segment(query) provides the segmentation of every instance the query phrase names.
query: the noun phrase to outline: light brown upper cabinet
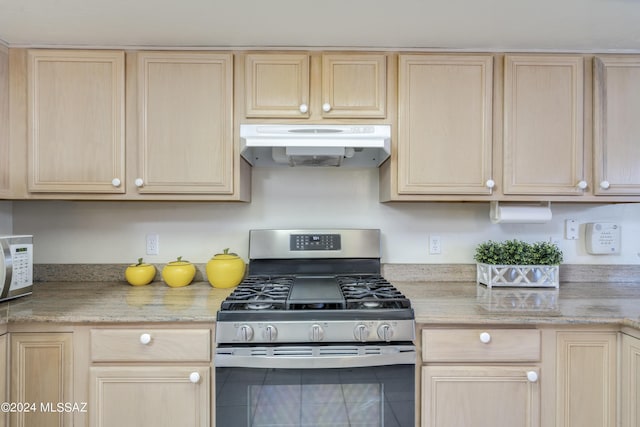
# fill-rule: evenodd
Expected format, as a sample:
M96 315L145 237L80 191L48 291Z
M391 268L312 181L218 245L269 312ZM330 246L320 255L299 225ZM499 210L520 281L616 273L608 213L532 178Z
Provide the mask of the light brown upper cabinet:
M584 68L582 55L550 55L525 54L521 55L505 55L504 76L503 191L505 195L582 195L587 187L584 168L583 114Z
M489 55L468 55L404 54L399 56L398 88L397 187L400 195L431 195L435 194L462 195L491 195L493 186L492 144L493 57Z
M136 169L129 172L130 184L138 194L233 194L234 173L233 110L233 55L228 53L192 52L138 52L137 57L137 72L138 136Z
M52 50L28 50L27 55L28 171L28 191L33 192L78 193L125 193L125 133L124 114L125 72L124 51Z
M245 113L246 118L290 118L319 120L334 118L385 118L387 114L387 55L372 53L321 53L292 52L288 53L251 53L244 55Z
M640 56L605 56L594 58L594 184L593 192L597 195L640 195Z

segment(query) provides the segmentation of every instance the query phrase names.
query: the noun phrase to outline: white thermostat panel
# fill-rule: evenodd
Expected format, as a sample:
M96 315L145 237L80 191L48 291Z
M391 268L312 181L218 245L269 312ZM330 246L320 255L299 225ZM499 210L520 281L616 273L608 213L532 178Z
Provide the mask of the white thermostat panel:
M585 223L585 237L586 251L590 254L618 254L620 251L621 229L620 224L611 223L596 223Z

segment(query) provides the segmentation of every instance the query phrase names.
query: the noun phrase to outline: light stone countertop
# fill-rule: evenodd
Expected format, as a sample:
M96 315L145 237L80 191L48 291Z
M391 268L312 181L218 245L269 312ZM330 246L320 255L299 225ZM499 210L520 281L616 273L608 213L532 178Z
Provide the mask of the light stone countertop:
M430 283L395 283L411 301L416 315L416 322L428 324L501 324L509 325L538 324L616 324L640 328L640 283L561 283L559 289L551 288L488 288L482 285L478 286L474 283L458 282L434 282Z
M418 324L503 324L507 325L532 324L617 324L640 328L640 283L561 283L560 289L530 289L498 288L488 289L473 282L394 282L395 286L411 300ZM208 282L195 282L184 288L171 288L159 281L143 287L133 287L122 281L104 282L52 282L36 283L32 295L0 303L0 334L12 322L93 323L186 322L214 322L221 303L233 289L219 289L211 287Z

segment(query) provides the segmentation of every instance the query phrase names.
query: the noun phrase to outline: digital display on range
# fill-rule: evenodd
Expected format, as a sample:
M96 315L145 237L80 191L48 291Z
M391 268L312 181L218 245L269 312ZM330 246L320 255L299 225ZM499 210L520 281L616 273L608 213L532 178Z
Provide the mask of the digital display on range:
M338 234L292 234L290 237L290 251L325 250L341 250L341 236Z

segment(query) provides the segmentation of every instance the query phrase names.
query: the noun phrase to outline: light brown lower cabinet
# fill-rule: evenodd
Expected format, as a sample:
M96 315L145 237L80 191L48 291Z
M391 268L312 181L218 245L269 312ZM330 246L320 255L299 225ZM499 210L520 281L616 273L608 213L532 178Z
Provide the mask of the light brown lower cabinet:
M427 366L422 368L423 400L423 410L422 425L432 427L463 427L467 426L482 427L527 427L540 426L539 418L540 406L540 391L537 381L530 381L530 376L538 376L540 371L536 366L492 366L471 365L467 366Z
M618 332L612 331L586 330L560 330L555 333L556 342L555 379L555 427L611 427L617 425L617 342Z
M628 337L623 339L622 364L618 364L618 337L624 335L614 326L589 326L553 327L541 326L537 328L426 328L422 330L422 409L421 418L423 427L455 427L459 426L490 427L616 427L618 403L621 402L623 427L640 427L636 411L640 402L638 384L640 376L640 339ZM618 368L621 372L622 401L618 397Z
M640 427L640 339L631 335L621 334L622 338L621 373L620 394L620 403L621 427ZM640 332L636 332L636 336L640 336Z
M210 368L202 366L110 366L108 367L91 367L90 372L92 420L91 425L95 427L151 427L166 426L210 427L209 408Z
M211 329L163 329L140 326L129 328L98 328L90 330L89 405L91 409L90 422L91 427L211 427L212 407Z
M73 426L73 420L74 412L65 410L64 406L60 409L58 404L73 403L73 334L66 332L45 332L41 333L10 333L10 391L8 401L20 405L29 405L9 412L10 427L68 427Z
M538 365L541 355L541 334L537 329L453 328L422 329L422 357L423 361L421 391L422 396L421 423L422 427L540 427L540 382L541 370Z
M7 334L2 334L4 335L0 335L0 403L7 402L7 338ZM0 411L0 427L5 427L7 415L5 411Z

